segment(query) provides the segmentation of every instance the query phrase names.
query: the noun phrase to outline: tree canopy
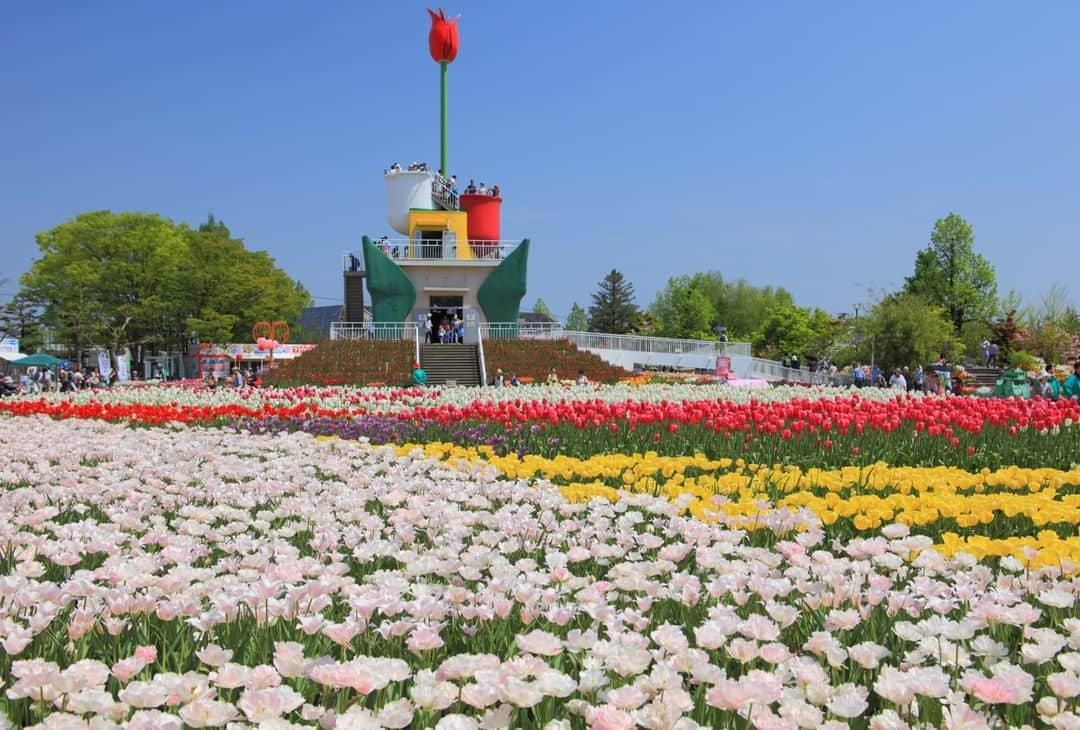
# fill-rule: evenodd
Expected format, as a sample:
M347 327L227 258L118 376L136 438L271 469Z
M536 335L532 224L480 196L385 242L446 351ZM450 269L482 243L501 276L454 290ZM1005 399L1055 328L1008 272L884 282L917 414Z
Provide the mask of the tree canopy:
M634 286L618 271L613 269L598 283L598 289L592 296L593 303L589 310L588 325L590 331L618 334L628 333L635 327L640 312L634 300Z
M929 302L921 295L905 292L897 292L884 297L859 323L859 330L865 351L872 342L875 361L889 367L914 366L934 361L942 354L949 356L954 355L957 345L957 336L944 309ZM862 352L863 359L869 354Z
M246 250L242 240L233 238L224 224L211 218L198 231L155 214L99 211L84 214L37 235L40 256L22 278L23 295L42 306L42 318L57 340L69 343L77 356L90 347L120 348L139 344L155 349L180 349L195 332L202 341L248 341L252 324L259 319L282 319L295 324L301 309L311 300L304 288L281 271L266 252Z
M936 221L927 247L917 253L913 275L906 278L904 292L921 296L928 302L944 309L956 333L960 335L966 323L985 321L994 315L997 307L997 284L994 268L985 257L974 251L974 232L970 224L959 215L951 213L944 218Z
M566 330L583 332L588 330L588 319L585 311L577 302L573 302L565 324Z

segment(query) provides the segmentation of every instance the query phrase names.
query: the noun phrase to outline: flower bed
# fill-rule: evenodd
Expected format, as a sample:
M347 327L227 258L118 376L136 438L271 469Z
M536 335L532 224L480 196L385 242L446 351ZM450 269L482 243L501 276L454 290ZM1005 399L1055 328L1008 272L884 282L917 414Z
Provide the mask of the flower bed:
M584 372L592 383L613 383L635 377L629 371L613 366L595 354L580 350L567 340L495 340L484 341L485 363L490 374L500 367L508 377L512 373L537 383L544 383L553 366L561 379L573 380L579 371Z
M412 364L415 358L414 347L411 342L371 340L367 341L324 341L317 347L292 360L282 361L263 378L265 383L278 386L322 385L405 385L411 381Z
M1072 728L1080 668L1076 581L1070 573L1009 558L950 557L901 523L874 529L816 521L812 510L763 510L756 524L737 528L690 517L686 498L624 493L618 501L571 502L545 482L498 478L494 468L477 463L466 468L337 439L321 441L304 434L258 436L187 427L134 430L118 424L39 418L0 419L0 441L8 458L0 475L0 614L4 716L17 727L210 727L236 722L284 727L678 727L773 726L872 727L1051 724Z

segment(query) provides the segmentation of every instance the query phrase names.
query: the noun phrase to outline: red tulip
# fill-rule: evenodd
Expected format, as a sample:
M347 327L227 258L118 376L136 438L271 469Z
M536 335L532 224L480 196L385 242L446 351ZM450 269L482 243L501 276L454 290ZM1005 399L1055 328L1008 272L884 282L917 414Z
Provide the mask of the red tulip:
M458 25L458 18L447 20L442 8L437 13L429 9L428 11L433 21L428 40L430 54L437 63L448 63L454 61L458 52L459 42Z

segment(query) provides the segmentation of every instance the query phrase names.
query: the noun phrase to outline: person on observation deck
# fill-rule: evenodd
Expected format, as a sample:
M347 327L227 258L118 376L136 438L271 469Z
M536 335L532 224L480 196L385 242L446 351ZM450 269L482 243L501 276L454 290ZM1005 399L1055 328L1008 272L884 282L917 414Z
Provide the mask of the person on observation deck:
M484 182L481 181L477 192L481 195L485 195L489 192Z
M498 185L493 185L490 190L491 196L496 197L500 197L500 189Z
M477 189L474 180L470 179L469 183L465 190L465 194L477 194Z

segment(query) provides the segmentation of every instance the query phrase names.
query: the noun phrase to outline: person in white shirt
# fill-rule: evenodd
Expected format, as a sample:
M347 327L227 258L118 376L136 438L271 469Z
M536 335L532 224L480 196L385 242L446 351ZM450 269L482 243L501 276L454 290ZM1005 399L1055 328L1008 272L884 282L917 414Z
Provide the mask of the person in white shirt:
M578 385L589 385L589 380L585 374L584 370L579 370L575 383Z
M906 392L907 388L906 379L898 367L894 372L889 381L889 384L892 389L902 392Z

